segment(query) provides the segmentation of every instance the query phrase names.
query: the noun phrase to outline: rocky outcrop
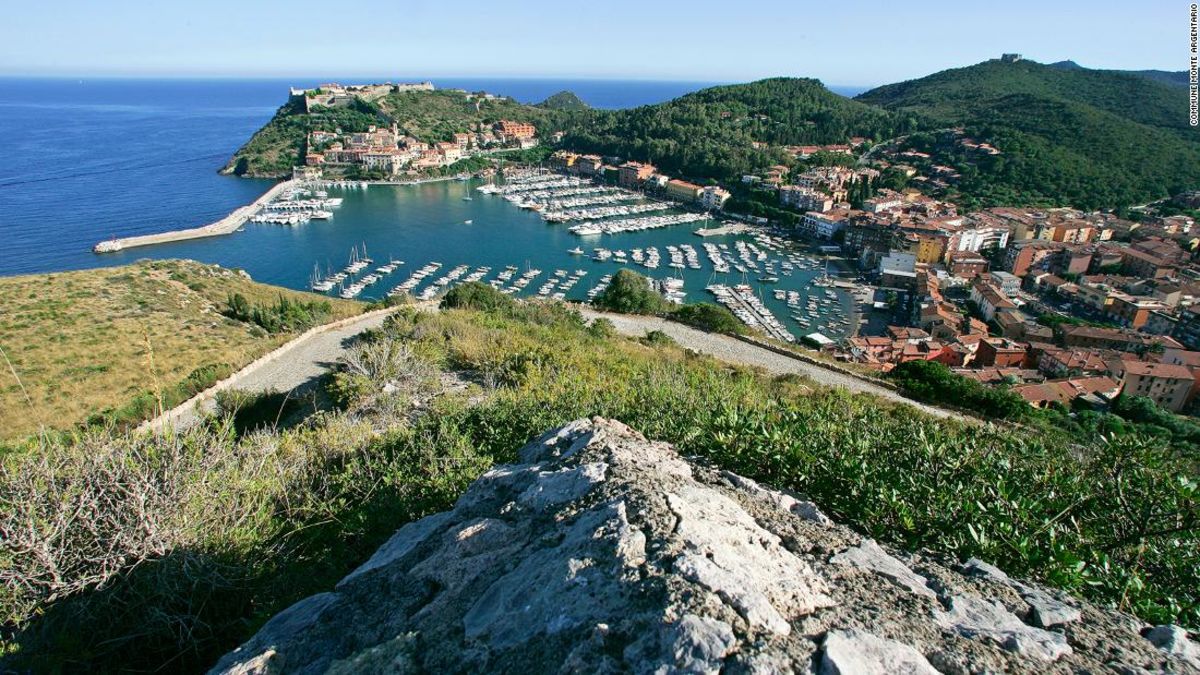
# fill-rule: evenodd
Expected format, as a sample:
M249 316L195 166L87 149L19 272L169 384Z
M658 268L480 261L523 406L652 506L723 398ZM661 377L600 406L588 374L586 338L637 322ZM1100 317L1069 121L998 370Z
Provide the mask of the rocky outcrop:
M520 450L520 464L498 466L477 480L451 510L408 524L332 591L305 599L272 619L250 641L220 661L213 673L418 672L753 672L757 673L1198 672L1195 645L1180 628L1151 626L1040 587L1019 582L980 560L958 566L932 556L899 554L830 521L813 503L680 458L669 445L650 441L616 421L580 420L551 432Z

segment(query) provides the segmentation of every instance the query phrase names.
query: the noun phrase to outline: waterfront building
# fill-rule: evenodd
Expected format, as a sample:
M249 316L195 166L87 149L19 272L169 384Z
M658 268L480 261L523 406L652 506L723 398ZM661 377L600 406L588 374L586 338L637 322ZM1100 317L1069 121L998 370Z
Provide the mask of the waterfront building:
M599 175L602 171L603 163L602 158L596 155L579 155L574 162L575 169L579 174L591 176Z
M702 194L703 188L698 185L678 179L672 179L667 181L666 188L666 194L668 198L690 203L694 203L698 202Z
M851 217L859 212L847 209L837 209L824 213L812 211L806 212L804 217L799 226L802 233L807 235L825 239L831 239L849 223Z
M801 211L827 212L833 208L833 201L830 196L812 188L795 185L784 185L779 188L779 198L782 205L791 207Z
M711 211L720 210L731 196L730 192L718 186L708 186L703 189L701 197L701 206L705 209Z
M652 175L656 172L656 168L653 164L629 161L621 165L618 169L618 184L627 188L635 188L639 187Z

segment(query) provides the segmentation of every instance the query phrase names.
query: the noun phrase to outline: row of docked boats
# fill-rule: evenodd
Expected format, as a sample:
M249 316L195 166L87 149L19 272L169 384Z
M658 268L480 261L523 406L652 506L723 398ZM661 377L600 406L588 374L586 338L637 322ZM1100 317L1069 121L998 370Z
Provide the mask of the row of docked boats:
M692 213L675 214L648 216L611 220L589 221L570 227L568 231L579 236L592 236L604 234L615 234L629 232L635 232L672 226L705 220L708 216Z
M723 284L712 284L705 289L715 296L716 301L726 307L746 325L763 333L770 337L787 342L795 342L795 337L774 315L754 293L753 288L747 284L739 284L731 287Z
M250 222L294 226L304 224L314 219L323 220L334 217L332 209L339 207L343 202L342 197L330 197L326 191L307 187L297 187L286 191L277 198L263 206L257 213L249 218Z
M537 291L537 295L541 297L552 297L559 300L564 300L567 294L588 272L584 270L575 270L575 272L569 274L566 270L558 269L552 275Z

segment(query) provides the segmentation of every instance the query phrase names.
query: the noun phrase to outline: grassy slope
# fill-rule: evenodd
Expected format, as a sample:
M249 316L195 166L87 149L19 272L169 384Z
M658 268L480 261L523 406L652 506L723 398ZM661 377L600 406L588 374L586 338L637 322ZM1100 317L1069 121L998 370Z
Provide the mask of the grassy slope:
M188 261L140 262L130 266L45 275L0 277L0 344L32 400L30 406L6 364L0 364L0 439L19 437L43 428L65 429L83 421L93 412L123 404L140 393L173 386L202 366L222 366L233 371L288 339L288 335L260 336L248 326L220 315L229 293L240 293L253 303L271 303L281 293L290 298L314 300L314 296L256 283L232 271ZM339 317L358 314L362 304L332 299L334 314Z
M96 464L135 474L143 462L174 478L152 516L187 524L163 546L170 553L61 602L39 594L39 587L6 583L0 590L0 612L33 626L17 640L42 670L76 657L98 669L117 663L151 669L172 658L175 669L201 670L292 601L330 587L391 535L399 524L449 507L469 482L495 462L511 462L519 445L546 429L585 415L611 416L727 469L812 496L830 515L875 537L914 549L928 547L964 558L974 555L1099 601L1110 601L1151 621L1197 622L1197 491L1180 487L1178 460L1167 447L1124 436L1107 442L937 421L910 408L814 385L796 377L772 378L687 352L662 340L629 340L583 325L579 318L553 305L526 304L490 311L402 312L361 353L359 374L340 375L337 381L350 412L316 417L310 427L232 437L227 427L193 431L184 439L142 440L101 433L78 445L59 445L46 451L66 459L58 468L38 467L35 454L10 458L0 488L5 503L71 509L70 478ZM410 417L409 402L439 387L438 369L466 373L486 387L434 396L427 414ZM105 529L66 538L74 546L112 550ZM11 560L23 575L41 579L38 560ZM61 479L24 485L16 476L54 474ZM99 564L90 560L69 571L68 582ZM380 393L385 381L400 388L394 395ZM9 553L0 545L0 569ZM104 492L99 479L88 490ZM58 486L43 496L42 484Z

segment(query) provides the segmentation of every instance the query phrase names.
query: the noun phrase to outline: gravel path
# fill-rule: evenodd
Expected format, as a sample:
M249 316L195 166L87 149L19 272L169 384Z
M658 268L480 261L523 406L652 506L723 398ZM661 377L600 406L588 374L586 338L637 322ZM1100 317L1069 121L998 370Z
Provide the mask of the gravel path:
M581 313L590 320L602 316L612 321L617 331L625 335L639 337L652 330L658 330L672 337L679 345L733 364L760 367L773 374L800 374L826 386L845 388L852 391L872 394L888 400L909 404L931 415L964 419L962 415L920 403L901 395L895 391L871 382L779 354L724 335L709 333L659 318L598 312L584 308Z
M320 377L332 367L357 335L369 329L378 328L386 320L386 315L374 315L346 325L314 334L295 343L277 358L245 372L230 388L252 392L264 392L269 390L300 393L314 386ZM215 400L208 396L196 406L184 406L169 413L175 429L182 429L190 426L199 420L201 415L209 413L215 408Z
M888 400L909 404L931 415L964 419L961 415L917 402L871 382L785 356L724 335L709 333L659 318L605 313L581 308L582 313L588 320L603 316L612 321L618 332L628 336L639 337L652 330L663 331L682 346L733 364L759 367L773 374L801 374L820 384L875 395ZM358 334L381 325L386 315L374 315L338 328L317 333L295 343L285 353L242 374L230 388L253 392L275 391L300 393L315 385L319 378L333 366ZM209 396L195 406L184 406L167 413L176 429L186 428L214 409L215 401ZM436 311L436 305L422 302L422 309Z

